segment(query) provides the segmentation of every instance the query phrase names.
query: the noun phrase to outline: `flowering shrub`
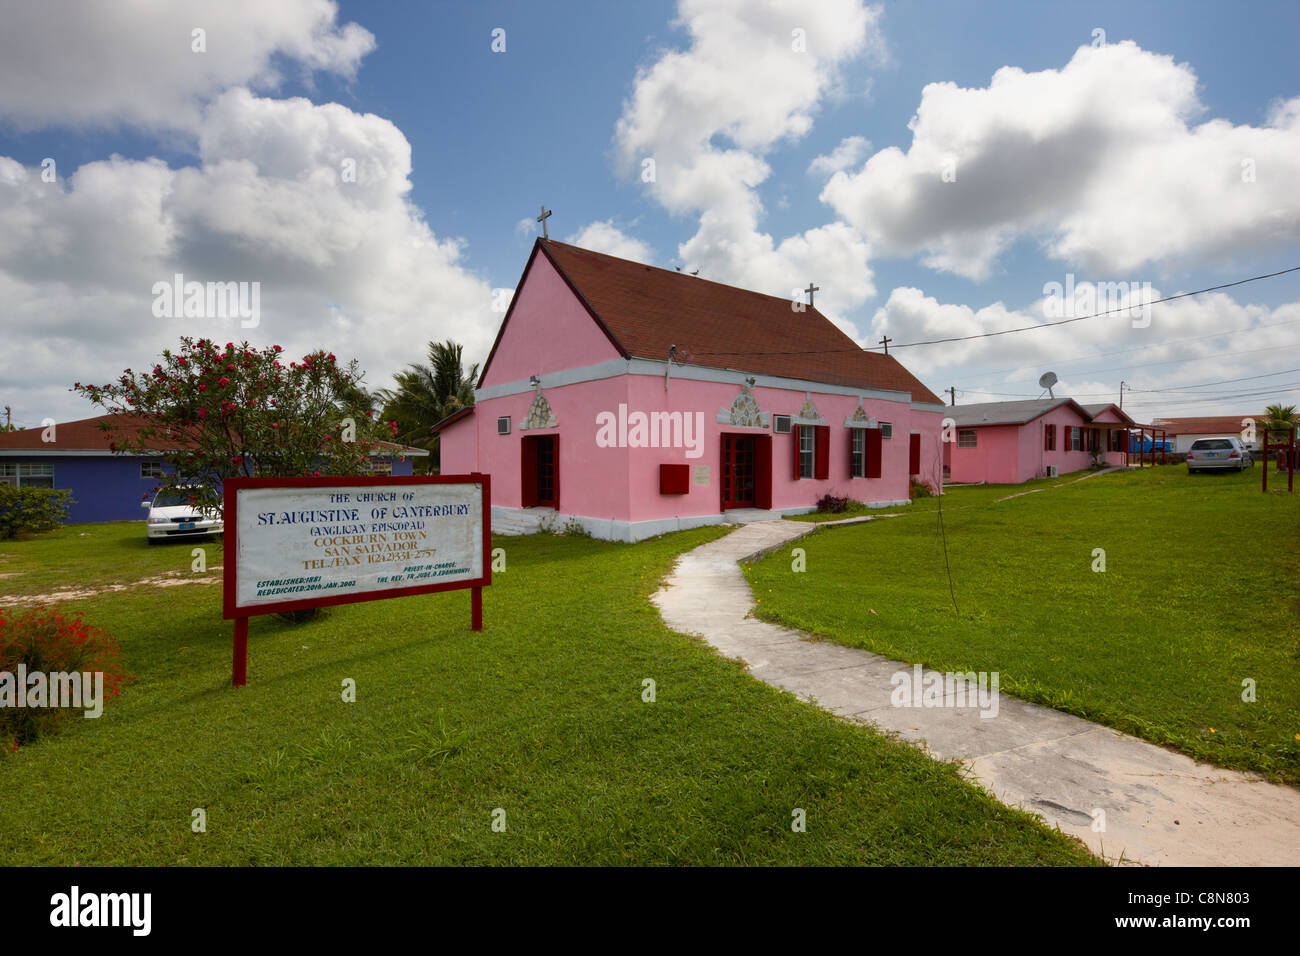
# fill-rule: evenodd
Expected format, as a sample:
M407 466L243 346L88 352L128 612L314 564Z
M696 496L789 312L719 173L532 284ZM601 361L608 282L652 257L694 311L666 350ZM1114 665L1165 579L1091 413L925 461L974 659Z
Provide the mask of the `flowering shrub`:
M75 384L72 389L110 412L127 413L143 424L135 431L103 425L114 432L113 452L138 454L161 448L169 468L162 484L167 488L186 486L196 489L194 505L221 514L220 486L225 478L239 476L274 477L364 474L375 442L395 436L396 422L376 422L367 407L369 399L360 385L363 376L355 361L341 366L334 354L320 349L296 361L284 362L280 345L257 347L182 337L178 351L164 350L160 361L144 373L127 369L115 382L102 385Z
M928 481L914 479L910 479L909 484L909 498L914 499L933 497L935 493L933 486Z
M842 497L827 493L817 500L816 504L817 510L821 512L838 513L844 512L848 507L850 499L846 497Z
M23 534L31 534L55 529L66 517L66 509L73 501L68 490L55 490L37 487L0 484L0 540Z
M25 610L0 608L0 672L8 672L16 683L20 664L29 673L103 673L103 702L116 699L124 685L135 682L135 675L127 675L117 640L101 630L85 623L79 615L67 616L51 608L37 607ZM20 707L0 706L0 752L7 754L43 734L55 731L69 714L81 716L82 711L64 707ZM26 693L26 687L17 687L17 693Z

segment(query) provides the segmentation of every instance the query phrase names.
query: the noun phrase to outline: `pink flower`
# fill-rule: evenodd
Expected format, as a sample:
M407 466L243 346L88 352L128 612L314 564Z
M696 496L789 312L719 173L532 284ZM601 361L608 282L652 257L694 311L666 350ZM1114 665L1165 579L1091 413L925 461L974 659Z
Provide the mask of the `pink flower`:
M228 377L223 377L218 380L218 384L223 387L229 385L230 381Z
M202 419L206 417L206 409L199 409L198 413L200 418Z

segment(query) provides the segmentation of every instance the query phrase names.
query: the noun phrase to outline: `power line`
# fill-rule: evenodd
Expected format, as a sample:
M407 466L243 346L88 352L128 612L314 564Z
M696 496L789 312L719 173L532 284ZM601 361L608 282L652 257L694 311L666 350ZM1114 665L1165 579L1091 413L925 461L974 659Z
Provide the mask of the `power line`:
M894 343L894 349L974 340L1052 327L1146 307L1279 276L1300 270L1300 265L1272 273L1261 275L1188 292L1176 294L1147 302L1134 304L1091 314L1010 329L907 343ZM719 355L738 356L761 355L799 355L878 351L872 348L856 347L852 349L832 349L777 351L710 351L693 353L697 355Z
M1171 340L1106 352L1090 353L1080 356L1079 360L1104 357L1157 348L1163 348L1173 345L1237 335L1258 330L1300 323L1300 318L1276 323L1269 323L1200 336ZM1109 371L1148 367L1161 364L1176 364L1191 361L1204 357L1215 357L1271 350L1281 346L1272 346L1264 349L1217 353L1213 356L1201 356L1185 359L1176 359L1142 365L1116 367L1112 369L1104 369L1070 372L1074 375L1092 374L1098 371ZM1018 371L1022 369L1036 369L1041 367L1038 362L1024 365L983 372L985 376ZM971 378L957 381L957 385L964 381L970 382ZM1300 344L1288 342L1280 345ZM1066 365L1072 364L1067 360Z
M1300 372L1299 368L1267 373L1235 379L1216 382L1177 386L1171 386L1161 389L1148 389L1136 388L1131 390L1135 392L1160 392L1177 391L1228 384L1285 374Z
M1239 350L1227 352L1218 352L1211 355L1196 356L1188 358L1171 359L1155 362L1095 369L1071 371L1065 374L1073 377L1101 373L1109 373L1169 365L1185 364L1200 360L1221 358L1235 355L1254 354L1267 351L1273 351L1292 345L1300 345L1300 342L1288 342L1257 349ZM1017 384L1021 382L1029 383L1030 379L1000 383L1003 384ZM1023 368L1038 368L1042 365L1030 365ZM986 375L997 375L997 371L986 373ZM1142 347L1144 348L1161 347L1160 345ZM1014 369L1003 371L1014 371Z

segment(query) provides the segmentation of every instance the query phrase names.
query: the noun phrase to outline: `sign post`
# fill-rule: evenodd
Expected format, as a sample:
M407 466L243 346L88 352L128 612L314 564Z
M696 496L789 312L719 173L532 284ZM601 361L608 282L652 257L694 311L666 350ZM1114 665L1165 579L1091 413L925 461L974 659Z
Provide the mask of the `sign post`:
M482 631L482 588L491 584L490 541L490 476L477 473L466 475L395 477L233 478L224 481L224 551L223 616L234 624L232 684L241 687L247 683L248 617L256 615L469 588L471 592L471 630Z

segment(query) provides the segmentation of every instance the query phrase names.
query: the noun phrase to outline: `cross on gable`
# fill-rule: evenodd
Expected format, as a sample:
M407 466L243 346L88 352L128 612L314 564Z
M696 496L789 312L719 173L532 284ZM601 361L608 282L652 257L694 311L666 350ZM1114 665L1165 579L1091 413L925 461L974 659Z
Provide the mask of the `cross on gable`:
M815 286L811 281L810 284L804 291L808 292L809 299L808 304L810 308L814 306L814 294L816 291L820 291L820 287Z
M549 238L548 233L546 220L552 215L552 211L546 209L545 205L543 203L541 209L541 214L537 217L537 221L541 223L543 227L544 238Z

